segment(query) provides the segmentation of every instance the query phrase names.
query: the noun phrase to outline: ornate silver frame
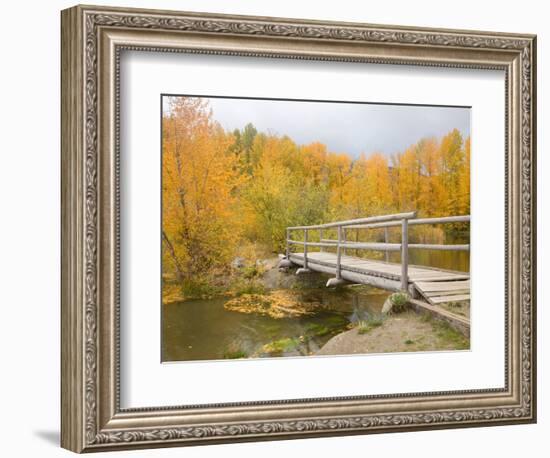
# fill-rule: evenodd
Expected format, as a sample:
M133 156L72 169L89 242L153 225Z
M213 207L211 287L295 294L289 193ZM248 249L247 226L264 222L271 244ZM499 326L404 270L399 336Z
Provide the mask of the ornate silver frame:
M167 446L415 430L534 422L536 418L536 245L535 156L536 120L536 36L526 35L342 23L85 6L78 6L62 11L62 405L61 446L77 452ZM182 52L355 62L366 62L504 70L506 74L506 229L506 339L505 388L497 389L292 400L218 405L161 407L154 409L121 409L119 404L118 335L118 121L119 56L123 49L162 52Z

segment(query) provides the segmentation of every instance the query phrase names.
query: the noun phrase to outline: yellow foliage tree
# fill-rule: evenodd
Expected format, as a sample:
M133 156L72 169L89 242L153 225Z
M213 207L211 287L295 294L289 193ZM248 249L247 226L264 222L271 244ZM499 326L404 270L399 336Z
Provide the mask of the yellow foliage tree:
M405 211L418 209L419 205L421 174L420 176L421 164L416 145L410 147L403 153L397 155L394 169L396 184L396 193L394 196L395 207Z
M458 207L461 214L470 214L470 137L468 137L465 142L464 147L464 161L460 170L458 188Z
M206 104L200 98L174 97L169 100L169 112L163 119L162 180L163 185L162 196L163 222L162 232L163 246L163 265L180 279L188 279L208 272L216 267L225 265L233 254L233 249L240 234L235 190L242 181L238 171L237 157L227 151L234 139L215 122Z
M441 179L441 169L440 150L439 145L436 139L431 138L419 142L419 159L421 164L420 177L421 181L420 186L420 192L418 201L418 205L426 217L435 216L441 213L441 209L447 200L446 189Z
M350 156L344 153L332 153L327 157L328 177L328 186L330 190L330 201L329 199L330 215L333 218L337 218L345 216L345 212L346 201L345 196L346 186L352 177L352 160Z
M350 180L346 185L342 195L345 207L347 210L347 216L353 218L360 217L364 215L373 215L385 212L391 207L392 201L388 163L386 157L379 153L375 153L367 157L363 153L353 164Z
M462 136L457 129L453 129L451 132L443 137L440 148L441 166L441 176L442 182L446 190L447 196L443 209L444 212L455 215L460 213L460 177L465 164L465 159Z
M319 142L315 142L308 145L301 146L299 149L299 160L301 167L301 174L307 179L313 181L316 185L326 184L328 179L328 173L327 160L328 152L326 147L327 146Z
M325 214L328 196L327 189L321 178L324 172L323 158L327 148L321 144L314 144L299 148L287 137L272 136L262 137L255 145L255 153L260 158L253 172L253 177L246 186L243 194L245 207L243 213L249 222L246 229L246 235L251 239L265 243L273 250L280 251L286 243L286 227L291 225L312 224L321 222Z

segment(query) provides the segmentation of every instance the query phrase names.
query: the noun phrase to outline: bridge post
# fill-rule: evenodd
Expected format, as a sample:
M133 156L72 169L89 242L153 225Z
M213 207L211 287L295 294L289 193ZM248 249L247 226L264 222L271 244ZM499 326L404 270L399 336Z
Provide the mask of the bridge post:
M322 242L323 236L323 229L321 229L323 228L319 229L319 238L320 242ZM322 245L320 248L320 252L324 252L325 250L325 249Z
M336 278L337 280L341 280L341 255L342 227L338 225L337 232L337 236L338 240L337 247L337 255L336 274Z
M408 293L408 219L402 219L402 232L401 255L401 290Z
M346 229L344 228L342 228L342 239L343 243L346 243L347 238L346 237ZM346 248L343 248L343 255L346 255L347 253Z
M306 228L304 231L304 269L308 269L308 260L307 256L308 252L308 231Z
M389 231L388 227L385 227L384 230L384 239L386 244L389 243ZM389 255L390 257L389 251L386 250L385 253L385 261L388 262L389 262Z
M290 253L290 242L289 244L290 236L290 231L287 227L286 232L286 258L289 259Z

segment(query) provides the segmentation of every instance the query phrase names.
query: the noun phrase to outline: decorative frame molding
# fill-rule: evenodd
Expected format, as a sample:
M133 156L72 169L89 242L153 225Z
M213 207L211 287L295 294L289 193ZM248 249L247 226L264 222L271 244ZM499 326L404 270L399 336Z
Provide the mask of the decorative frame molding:
M100 7L78 6L62 11L62 417L61 446L76 452L222 442L260 440L533 422L536 418L536 246L535 155L536 121L536 36L526 35L357 24ZM365 396L123 410L119 406L118 301L118 226L119 72L120 52L125 49L159 52L182 52L284 58L505 70L506 74L506 322L505 388L454 392L400 394L381 396Z

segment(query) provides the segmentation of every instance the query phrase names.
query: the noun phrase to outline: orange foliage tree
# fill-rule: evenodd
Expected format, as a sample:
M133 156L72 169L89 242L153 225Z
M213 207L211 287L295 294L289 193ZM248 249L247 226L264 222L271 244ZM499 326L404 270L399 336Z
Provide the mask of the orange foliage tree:
M163 118L162 178L162 220L163 264L175 273L180 280L202 274L227 263L232 254L232 248L239 239L240 227L236 212L238 201L236 191L243 180L239 170L237 157L229 152L229 148L234 142L234 137L226 132L212 119L212 115L206 103L198 98L175 97L169 99L168 113Z

